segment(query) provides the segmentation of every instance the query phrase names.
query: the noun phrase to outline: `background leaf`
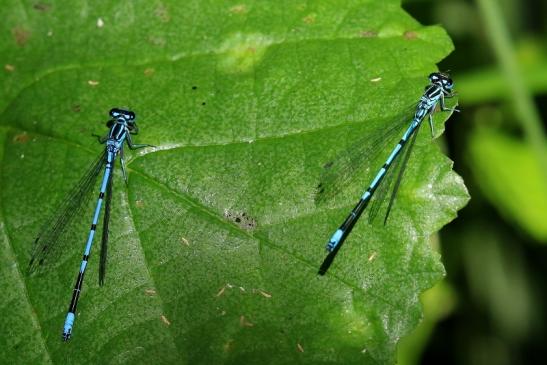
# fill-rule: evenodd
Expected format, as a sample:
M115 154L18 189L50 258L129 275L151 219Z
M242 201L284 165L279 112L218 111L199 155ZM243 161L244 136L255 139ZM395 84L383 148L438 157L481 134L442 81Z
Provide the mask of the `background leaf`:
M355 202L373 172L364 170L359 181L325 207L316 208L312 196L323 164L355 141L360 135L385 126L387 119L418 99L436 62L452 50L451 42L440 27L423 27L401 10L397 2L293 3L197 1L180 5L173 2L120 2L116 4L7 4L0 48L5 71L1 76L2 172L2 282L8 283L2 301L2 343L7 361L29 362L162 363L393 363L397 341L416 326L421 316L418 295L441 278L444 270L426 238L452 219L468 198L460 178L451 171L451 164L422 132L388 227L359 223L327 276L315 276L324 255L324 244ZM75 239L74 247L49 274L28 278L24 274L33 240L40 226L101 148L91 133L105 133L106 112L113 106L127 106L136 112L142 130L135 142L153 144L159 147L131 154L128 189L117 176L106 286L97 287L97 255L93 254L78 311L74 337L68 345L60 341L61 328L83 246L83 239Z
M542 213L547 207L547 187L543 183L540 163L531 147L493 128L484 127L476 130L471 136L469 143L468 156L473 162L473 172L483 193L500 211L503 215L513 220L539 242L547 242L547 229L542 218Z

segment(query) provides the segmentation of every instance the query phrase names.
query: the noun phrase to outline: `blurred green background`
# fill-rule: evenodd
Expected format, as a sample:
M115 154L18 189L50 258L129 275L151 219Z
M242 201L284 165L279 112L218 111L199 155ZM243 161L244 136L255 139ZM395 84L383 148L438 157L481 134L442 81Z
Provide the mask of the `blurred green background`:
M445 136L447 154L455 161L455 170L463 176L472 198L456 220L442 230L439 237L439 246L447 272L445 280L422 296L425 309L424 320L413 335L403 340L399 350L399 363L404 364L521 364L540 363L547 357L547 322L545 318L547 262L547 155L544 129L547 112L547 2L542 0L480 0L474 1L452 0L447 1L403 0L403 8L423 24L440 24L447 30L455 45L455 51L439 65L440 70L451 70L460 98L461 114L451 116Z

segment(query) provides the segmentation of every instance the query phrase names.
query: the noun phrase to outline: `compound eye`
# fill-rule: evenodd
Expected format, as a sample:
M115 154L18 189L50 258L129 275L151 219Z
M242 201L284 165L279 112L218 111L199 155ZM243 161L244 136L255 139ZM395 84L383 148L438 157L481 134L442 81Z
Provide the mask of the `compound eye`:
M119 116L120 113L118 109L114 108L110 110L109 115L115 118L115 117Z
M134 120L135 118L135 113L131 112L130 111L127 115L127 116L130 120Z

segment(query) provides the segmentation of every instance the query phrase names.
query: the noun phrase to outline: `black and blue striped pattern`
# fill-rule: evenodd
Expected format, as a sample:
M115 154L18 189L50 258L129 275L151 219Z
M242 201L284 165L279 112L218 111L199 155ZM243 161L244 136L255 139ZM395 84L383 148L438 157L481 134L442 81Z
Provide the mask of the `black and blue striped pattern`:
M65 342L71 337L78 301L81 293L85 273L88 263L95 234L103 203L106 199L105 211L103 222L103 230L99 276L100 286L104 281L106 258L106 249L108 241L108 232L114 163L117 155L120 154L120 159L123 175L126 180L125 165L123 154L124 142L132 149L146 147L150 144L132 144L131 135L138 134L138 128L135 121L135 114L131 111L115 108L108 113L112 119L108 121L107 125L110 129L108 135L99 139L100 142L106 144L106 148L63 203L56 216L50 220L36 239L32 257L29 264L29 273L37 271L53 259L54 254L62 250L59 239L74 216L80 209L85 200L84 196L89 192L104 164L104 172L96 205L82 260L63 329L62 337Z
M105 195L107 192L111 195L112 176L115 158L118 154L121 154L121 164L123 173L125 179L125 163L123 157L123 152L124 142L127 142L130 149L140 148L150 146L146 144L133 144L131 139L130 134L138 134L138 129L135 120L135 115L133 112L120 109L111 109L110 116L114 119L109 122L111 126L108 136L103 140L106 144L106 151L105 168L100 190L91 226L75 286L63 329L63 338L66 342L71 336L77 305L81 291L85 272L90 254L97 225ZM108 236L109 211L106 211L103 226L103 237L102 248L105 253L106 251ZM104 283L105 261L102 257L99 279L101 286ZM110 209L108 202L106 209ZM106 198L110 199L110 195Z
M414 134L416 133L425 117L429 115L429 121L432 134L433 134L433 126L432 115L438 103L442 111L453 111L457 109L445 107L444 100L453 96L453 82L447 74L437 72L429 75L430 84L429 84L417 105L415 113L409 126L373 180L363 194L361 198L342 224L334 233L327 244L326 249L329 253L319 270L319 275L324 275L330 266L335 256L345 240L364 211L366 209L378 187L382 182L388 171Z
M108 148L108 144L106 148L112 150L107 153L105 169L100 191L96 205L91 226L79 271L75 286L73 290L73 294L65 322L63 332L63 338L66 342L70 338L75 317L76 309L81 291L85 272L88 262L92 246L101 209L108 183L110 182L113 166L113 162L117 152L117 148ZM123 144L123 139L120 140Z

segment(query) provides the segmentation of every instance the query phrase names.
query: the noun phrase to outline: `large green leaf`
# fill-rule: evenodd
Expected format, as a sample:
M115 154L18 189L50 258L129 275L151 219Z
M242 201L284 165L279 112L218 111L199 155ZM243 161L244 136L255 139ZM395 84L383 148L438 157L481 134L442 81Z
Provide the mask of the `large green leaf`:
M199 1L183 2L119 2L111 4L20 3L4 4L0 55L4 68L0 101L2 134L1 209L2 310L0 344L4 361L23 363L313 363L393 363L397 341L416 327L421 315L418 295L443 277L443 269L427 238L452 219L468 199L463 183L423 128L388 227L359 222L327 276L317 277L316 272L325 254L323 246L360 195L374 171L365 171L327 206L315 206L313 194L323 165L360 137L386 126L390 117L418 99L436 62L449 53L453 45L440 27L423 27L401 10L397 1L253 2ZM34 237L48 216L102 148L91 134L105 133L106 112L113 106L128 106L137 113L141 132L134 141L158 146L129 154L129 184L126 189L118 172L115 179L114 207L106 286L97 287L97 254L93 251L71 342L61 343L60 334L91 216L85 217L73 244L47 274L27 277L25 271ZM446 114L438 114L439 129Z
M483 193L502 215L515 222L524 230L538 241L547 243L547 227L545 223L547 219L547 187L544 182L539 159L530 145L520 141L499 130L492 128L484 127L473 130L469 141L467 153L472 171L476 178L477 183Z

